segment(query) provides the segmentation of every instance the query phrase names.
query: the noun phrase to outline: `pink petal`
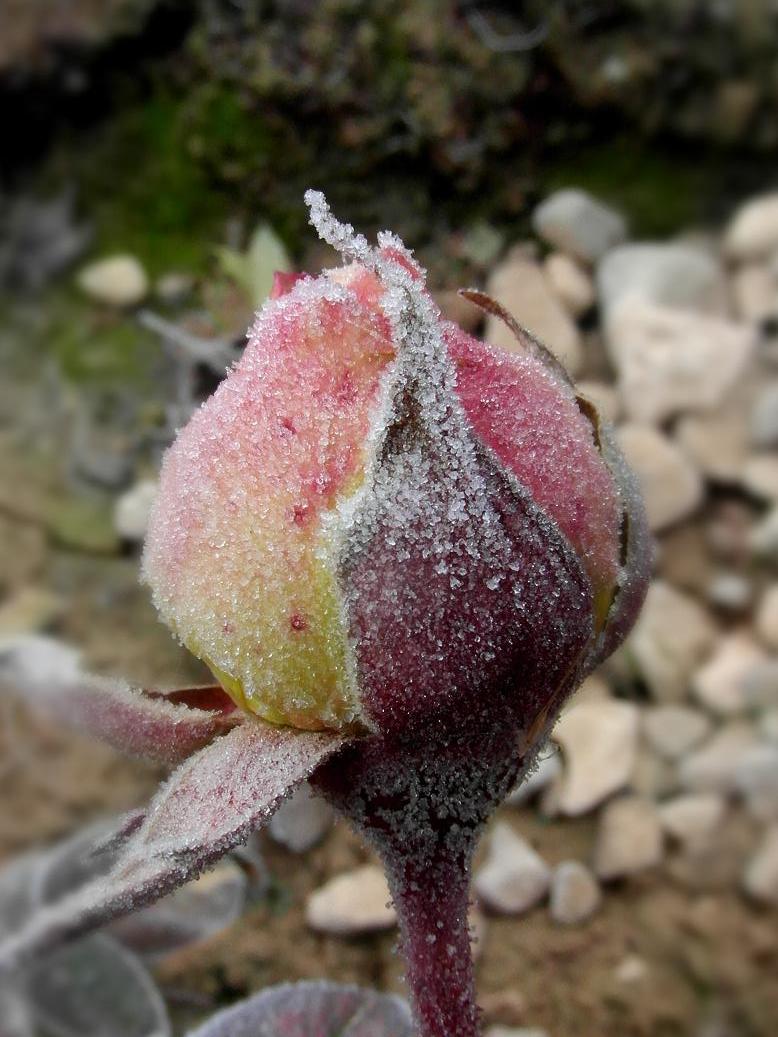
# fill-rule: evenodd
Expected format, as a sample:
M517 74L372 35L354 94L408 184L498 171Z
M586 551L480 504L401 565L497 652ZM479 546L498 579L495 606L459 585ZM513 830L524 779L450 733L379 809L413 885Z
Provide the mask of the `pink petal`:
M265 823L286 796L344 744L344 737L331 733L298 732L248 720L185 762L161 788L149 807L143 825L129 838L111 873L31 916L20 931L0 945L0 972L13 970L37 955L157 899L196 876Z
M573 390L535 354L510 353L487 346L463 332L457 325L447 323L444 334L457 370L457 391L475 432L531 493L535 503L553 519L576 550L592 582L595 595L601 594L606 604L618 577L619 503L614 481L594 442L591 425L578 408Z

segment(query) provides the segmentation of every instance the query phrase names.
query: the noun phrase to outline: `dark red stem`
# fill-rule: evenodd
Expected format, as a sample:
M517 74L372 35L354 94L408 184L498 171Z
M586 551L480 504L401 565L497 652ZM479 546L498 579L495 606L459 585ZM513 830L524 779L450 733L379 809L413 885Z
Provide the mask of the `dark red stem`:
M468 923L469 877L473 851L483 824L514 783L520 767L519 739L509 725L491 731L474 724L468 732L457 737L428 730L421 739L388 740L376 737L356 741L316 771L311 782L355 825L382 857L400 922L402 953L405 959L407 979L419 1037L478 1037L479 1031Z
M445 844L435 860L397 859L396 849L389 844L384 860L393 900L398 912L401 932L401 945L410 997L420 1037L476 1037L480 1032L475 996L473 962L470 942L468 916L469 896L469 850L456 854Z

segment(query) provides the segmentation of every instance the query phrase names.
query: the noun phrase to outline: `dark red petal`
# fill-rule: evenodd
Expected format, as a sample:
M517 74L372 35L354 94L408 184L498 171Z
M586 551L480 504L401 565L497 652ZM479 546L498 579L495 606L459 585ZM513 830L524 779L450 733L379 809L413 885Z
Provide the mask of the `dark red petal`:
M399 734L436 719L448 728L491 722L496 718L529 730L568 686L592 634L592 592L580 560L554 522L544 514L510 473L499 469L491 454L474 441L472 460L464 463L461 443L438 434L417 410L411 387L397 409L374 473L374 487L363 510L356 513L339 572L356 655L363 710L382 734Z

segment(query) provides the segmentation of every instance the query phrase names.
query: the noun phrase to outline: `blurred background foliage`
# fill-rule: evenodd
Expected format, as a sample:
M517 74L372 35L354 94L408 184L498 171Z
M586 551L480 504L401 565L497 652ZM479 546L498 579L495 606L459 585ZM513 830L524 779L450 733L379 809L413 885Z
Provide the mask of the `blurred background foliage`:
M685 220L708 217L760 178L778 139L778 10L770 0L595 0L548 3L482 3L474 0L92 0L7 0L0 11L0 126L5 142L2 177L7 186L32 177L43 185L75 179L82 204L94 212L102 245L138 248L152 268L164 268L172 257L203 263L221 217L236 205L266 216L298 253L305 221L299 197L312 180L360 224L390 223L419 245L477 219L518 223L529 202L568 177L630 211L639 233L661 235Z

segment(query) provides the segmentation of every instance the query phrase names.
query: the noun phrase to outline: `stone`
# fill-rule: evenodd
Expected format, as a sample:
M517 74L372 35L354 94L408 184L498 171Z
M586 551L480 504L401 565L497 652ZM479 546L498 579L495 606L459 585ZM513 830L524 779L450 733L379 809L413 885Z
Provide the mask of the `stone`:
M694 674L691 685L694 696L705 707L719 716L729 717L746 711L754 706L747 682L748 675L761 664L767 661L766 655L750 634L744 631L738 631L723 638L712 656L704 666Z
M621 401L617 390L604 382L582 380L577 383L576 387L578 394L584 397L593 403L602 417L613 424L618 421L622 413Z
M268 825L269 834L275 841L295 853L303 853L315 846L331 828L334 822L334 814L332 808L319 796L315 796L308 784L303 784L290 798L286 800L274 814Z
M634 795L626 795L609 802L600 814L594 852L594 872L602 880L610 880L627 876L658 865L662 859L663 847L663 835L658 813L652 801Z
M620 305L631 298L658 306L689 310L704 314L725 315L728 309L726 279L719 263L714 256L700 248L681 243L628 243L610 251L598 267L596 281L599 303L607 324Z
M34 292L39 291L55 277L61 274L83 255L93 236L92 224L76 221L76 194L70 187L66 187L58 195L42 198L26 193L5 193L1 203L3 232L0 242L0 289L5 291L22 289ZM51 29L48 17L39 18L44 32ZM7 34L0 29L0 36L7 38Z
M564 815L577 816L587 812L627 784L634 765L637 748L639 724L639 711L633 704L621 701L606 700L583 703L572 707L558 721L552 732L552 738L561 748L563 755L563 769L554 798L557 809Z
M493 826L488 841L488 855L485 863L475 875L474 889L481 901L490 909L501 914L517 915L526 912L542 900L547 894L550 881L550 870L538 853L506 823L498 822Z
M751 607L753 596L753 584L743 575L736 572L717 572L711 580L706 590L707 598L712 606L726 612L733 614L743 613Z
M527 1011L526 998L514 985L491 992L485 992L478 998L482 1007L484 1019L499 1019L503 1027L515 1027L520 1025L526 1017Z
M524 327L544 343L564 365L573 377L580 371L583 360L580 334L571 317L551 290L540 266L519 250L514 249L494 270L487 283L487 292L498 302ZM491 314L487 319L485 337L489 344L515 352L523 349L505 323Z
M772 503L778 503L778 456L772 453L755 454L747 459L742 469L740 484L745 491L757 498Z
M168 305L173 305L181 303L191 295L195 286L195 280L193 276L184 272L170 271L159 278L155 285L155 293L162 302Z
M742 883L744 891L757 902L772 906L778 906L778 823L767 830L760 845L748 863L743 876Z
M758 740L754 726L744 721L730 721L722 726L713 736L700 747L685 757L679 764L678 776L680 786L687 791L731 794L736 791L736 778L738 766Z
M685 696L692 673L712 650L717 636L716 626L706 610L693 598L677 590L662 580L655 580L649 587L644 607L625 645L654 699L666 703L677 702Z
M569 188L556 191L537 206L532 215L532 226L539 237L562 252L589 264L594 264L610 250L625 240L627 235L627 227L624 218L614 209L580 189Z
M652 426L631 423L621 426L617 431L617 438L628 462L636 474L643 493L650 528L655 532L663 530L693 514L702 503L704 496L704 486L699 473L680 449L671 439Z
M306 905L306 921L310 928L317 932L344 936L390 929L396 925L396 912L390 904L390 895L382 867L370 864L332 878L309 896Z
M632 420L660 424L672 416L691 411L708 411L719 406L747 368L754 352L755 337L751 329L720 318L679 310L633 298L621 303L607 323L607 340L609 351L618 372L619 391L627 416Z
M544 273L552 290L574 319L577 319L591 309L595 301L595 291L593 282L588 273L571 257L559 252L548 254L543 264Z
M641 981L647 977L649 973L649 968L644 959L635 954L631 954L622 959L616 967L613 974L615 979L621 984L630 985Z
M483 220L479 220L469 226L461 237L460 246L462 255L479 268L489 267L503 250L505 243L505 236L502 230Z
M141 542L145 537L151 508L156 497L158 487L155 479L141 479L117 498L114 508L114 525L117 533L122 539L132 542Z
M759 449L768 449L778 446L778 383L773 382L761 389L755 400L750 413L749 429L751 445Z
M609 682L602 671L596 671L587 676L564 708L563 712L570 710L586 702L592 702L612 699Z
M649 799L658 800L676 791L677 785L676 769L673 763L653 751L645 745L641 745L638 750L628 786L630 791Z
M600 905L602 897L599 885L594 875L584 864L575 860L561 862L554 870L550 890L550 915L555 922L565 925L577 925L591 918Z
M764 643L771 649L778 649L778 583L772 583L765 590L759 602L755 619L756 631Z
M643 714L643 732L646 739L653 749L663 757L670 760L678 760L698 745L711 733L712 723L708 716L700 711L689 706L669 704L648 709Z
M715 564L706 537L706 531L702 517L677 525L665 533L655 546L657 576L674 588L692 596L696 600L701 598L706 602L706 592L715 572Z
M96 261L83 268L77 276L78 287L93 301L118 308L133 307L142 302L149 290L149 282L147 274L138 259L131 255L114 255Z
M753 554L771 560L778 560L778 506L772 506L760 522L751 529L748 535L748 544Z
M708 480L719 483L734 484L739 483L748 453L748 430L747 413L742 406L732 407L728 402L712 413L689 414L681 416L675 427L675 439L685 454Z
M719 829L724 818L726 810L726 802L722 796L714 793L697 793L680 795L661 804L658 808L660 822L665 833L686 848L694 850L710 845Z
M771 743L778 745L778 706L764 710L759 719L759 732L762 738Z
M770 656L743 675L743 696L748 705L749 710L765 709L778 704L778 659Z
M484 1037L549 1037L547 1031L541 1029L530 1027L509 1027L499 1025L489 1027L486 1031Z
M726 255L731 259L743 262L768 258L778 247L778 191L753 198L741 205L734 214L724 234L723 247Z
M707 548L716 559L729 565L742 566L750 561L750 557L753 552L751 541L753 535L755 511L751 504L741 499L729 497L712 501L711 506L706 513L704 525L704 541Z
M67 610L63 599L45 587L28 585L22 588L0 604L0 640L17 635L32 634L46 629L56 622Z
M562 769L559 754L553 746L546 744L537 753L535 763L529 774L519 783L507 797L505 801L509 806L520 806L529 801L558 777Z
M778 746L769 744L756 744L742 755L735 769L734 784L736 790L743 799L751 816L760 821L778 821Z
M761 264L749 264L734 272L732 279L732 294L736 312L742 320L756 324L760 324L775 318L778 313L778 283L768 266Z

